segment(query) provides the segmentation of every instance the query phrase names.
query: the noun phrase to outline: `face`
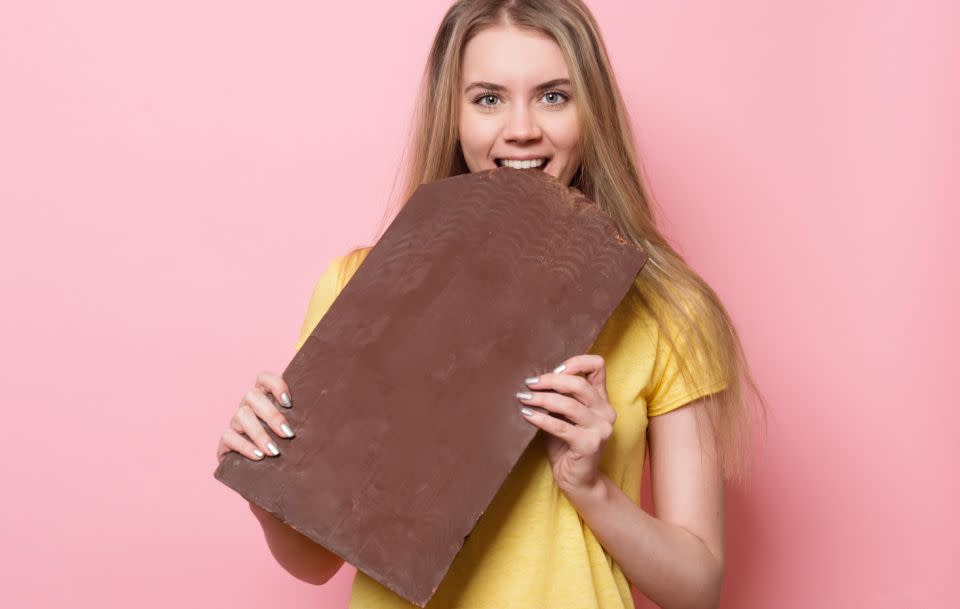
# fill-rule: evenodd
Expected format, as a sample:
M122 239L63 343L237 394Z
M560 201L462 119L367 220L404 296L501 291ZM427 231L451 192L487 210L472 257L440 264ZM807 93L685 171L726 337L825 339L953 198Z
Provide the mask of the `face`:
M519 160L543 160L545 164L528 170L544 170L568 186L580 165L579 124L566 64L559 47L552 39L542 34L504 26L484 30L471 39L463 53L459 138L464 157L471 172L490 169Z

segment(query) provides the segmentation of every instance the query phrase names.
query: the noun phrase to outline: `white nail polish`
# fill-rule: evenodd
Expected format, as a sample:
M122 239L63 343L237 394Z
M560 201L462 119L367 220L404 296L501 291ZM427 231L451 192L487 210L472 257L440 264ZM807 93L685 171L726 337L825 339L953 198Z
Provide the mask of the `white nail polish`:
M272 443L268 443L268 448L273 455L276 456L280 454L280 452L275 445L271 442Z
M525 383L529 385L535 384L539 382L539 377L535 376L534 377L530 377L525 379Z
M527 400L529 400L533 398L532 394L525 392L519 392L515 394L518 399Z
M535 412L535 411L529 408L525 407L521 408L522 413L527 416L532 416Z
M291 402L289 397L286 393L282 393L281 397L281 401L284 406L288 408L292 407L291 406Z
M281 428L286 436L289 438L294 436L294 434L291 428L286 424L281 424Z
M255 449L254 453L258 458L262 458L264 455L264 453L258 449Z
M563 372L566 368L566 364L562 364L554 369L553 372L555 373L559 373Z

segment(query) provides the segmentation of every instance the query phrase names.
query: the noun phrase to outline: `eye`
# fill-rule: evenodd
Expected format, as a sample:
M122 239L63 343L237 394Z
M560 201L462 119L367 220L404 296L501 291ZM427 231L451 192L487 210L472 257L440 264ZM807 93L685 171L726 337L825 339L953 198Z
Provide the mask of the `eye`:
M545 93L543 97L552 96L559 96L560 100L556 103L551 103L547 105L559 105L567 101L571 98L565 93L560 91L550 91Z
M542 94L541 99L548 98L546 106L561 106L570 100L571 96L563 91L556 90L552 90ZM495 101L500 99L499 95L490 91L485 91L473 99L473 103L485 109L489 109L495 106ZM491 101L491 103L482 103L484 100Z
M478 96L474 98L473 103L481 106L482 107L491 107L493 104L487 104L479 103L483 100L487 100L491 99L496 100L499 96L491 92L483 92Z
M482 99L489 100L496 100L499 98L495 95L487 95L482 98ZM492 105L492 101L491 104L489 105Z

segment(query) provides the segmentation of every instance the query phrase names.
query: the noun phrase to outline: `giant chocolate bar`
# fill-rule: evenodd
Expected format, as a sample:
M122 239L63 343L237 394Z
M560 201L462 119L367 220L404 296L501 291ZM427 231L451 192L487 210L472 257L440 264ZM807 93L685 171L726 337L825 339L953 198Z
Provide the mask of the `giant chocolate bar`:
M295 406L283 411L298 435L290 440L266 430L283 453L256 462L230 452L216 469L215 478L421 608L433 595L466 538L538 430L517 412L522 405L513 394L526 389L523 378L549 370L571 356L587 351L647 260L644 251L621 236L613 221L577 190L538 170L495 168L420 185L284 371Z

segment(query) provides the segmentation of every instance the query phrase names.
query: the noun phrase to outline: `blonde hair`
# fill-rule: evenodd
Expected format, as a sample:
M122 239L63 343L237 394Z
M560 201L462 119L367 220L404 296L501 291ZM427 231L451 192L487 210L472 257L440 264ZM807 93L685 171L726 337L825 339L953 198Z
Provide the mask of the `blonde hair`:
M705 378L725 380L726 389L706 397L709 422L714 431L718 459L726 480L741 480L750 455L750 420L743 386L750 386L762 407L765 403L751 376L738 335L729 316L713 289L690 267L659 231L651 209L652 197L641 178L630 121L597 26L587 7L579 0L458 0L449 8L438 29L423 74L405 155L401 195L395 204L387 207L383 227L421 184L469 172L458 143L459 99L462 60L466 44L482 29L499 26L512 26L549 35L559 46L569 67L571 84L581 126L581 166L571 182L617 222L623 234L644 249L650 257L628 294L632 305L652 315L671 348L681 344L685 348L676 351L679 367L687 382L696 383L692 371L698 369Z

